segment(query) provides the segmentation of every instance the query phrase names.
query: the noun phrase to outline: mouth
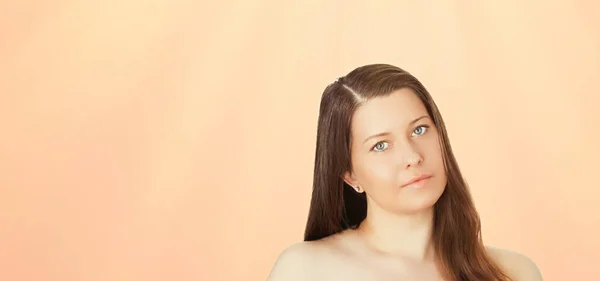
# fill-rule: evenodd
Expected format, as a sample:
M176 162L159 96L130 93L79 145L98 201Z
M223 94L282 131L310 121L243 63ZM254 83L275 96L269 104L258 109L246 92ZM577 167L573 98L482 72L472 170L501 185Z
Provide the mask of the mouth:
M402 186L403 188L406 187L421 187L427 180L428 179L432 177L431 175L419 175L421 176L414 177Z

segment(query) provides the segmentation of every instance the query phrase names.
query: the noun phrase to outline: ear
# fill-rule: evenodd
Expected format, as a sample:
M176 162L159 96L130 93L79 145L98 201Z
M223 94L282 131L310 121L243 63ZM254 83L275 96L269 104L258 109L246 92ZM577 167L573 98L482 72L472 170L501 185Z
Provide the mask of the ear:
M349 171L347 172L345 172L343 178L344 182L352 187L356 192L361 193L365 191L360 187L360 186L356 179L355 174Z

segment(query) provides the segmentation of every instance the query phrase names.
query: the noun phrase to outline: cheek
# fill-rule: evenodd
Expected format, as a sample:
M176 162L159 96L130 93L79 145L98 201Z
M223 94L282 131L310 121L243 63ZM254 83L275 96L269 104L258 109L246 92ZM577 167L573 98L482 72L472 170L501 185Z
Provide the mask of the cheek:
M437 141L437 136L433 137L433 136L426 141L421 144L421 150L423 155L422 155L427 162L439 164L443 162L442 156L441 147L438 140Z
M394 165L384 157L374 157L370 159L364 159L360 168L360 171L356 171L357 179L364 187L369 192L373 192L378 193L381 187L392 186L395 184L396 176L396 171L394 169Z
M433 172L436 176L445 181L446 175L444 164L443 156L439 144L436 139L435 143L433 141L426 146L423 147L424 166L429 172Z
M443 158L440 150L436 148L430 148L432 149L428 150L424 156L424 158L428 166L432 165L434 167L428 167L431 168L439 168L441 165L443 168Z

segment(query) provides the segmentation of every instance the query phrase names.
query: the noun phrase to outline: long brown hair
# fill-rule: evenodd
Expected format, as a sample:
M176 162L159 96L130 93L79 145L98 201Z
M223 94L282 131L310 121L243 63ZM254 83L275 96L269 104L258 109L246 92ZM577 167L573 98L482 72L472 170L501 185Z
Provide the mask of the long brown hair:
M312 197L304 237L305 241L317 240L359 225L366 216L367 205L364 193L357 193L343 181L343 174L351 169L350 132L352 117L357 107L363 102L376 97L385 96L401 88L411 88L424 104L438 131L441 150L448 180L445 190L434 206L433 232L432 239L437 257L446 276L453 281L510 280L487 254L486 249L482 241L480 219L475 207L466 182L462 176L452 150L441 114L429 93L415 77L403 69L387 64L372 64L359 67L327 86L322 95L318 123Z

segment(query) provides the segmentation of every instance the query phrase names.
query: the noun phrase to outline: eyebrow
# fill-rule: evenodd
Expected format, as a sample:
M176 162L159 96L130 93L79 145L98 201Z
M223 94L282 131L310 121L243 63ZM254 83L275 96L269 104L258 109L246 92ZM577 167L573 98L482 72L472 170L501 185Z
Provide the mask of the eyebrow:
M388 132L382 132L368 137L364 140L363 144L370 140L370 139L383 136L389 135L392 133ZM413 120L408 124L411 125L412 125L420 120L425 118L429 118L429 116L425 115L420 117L419 117Z

